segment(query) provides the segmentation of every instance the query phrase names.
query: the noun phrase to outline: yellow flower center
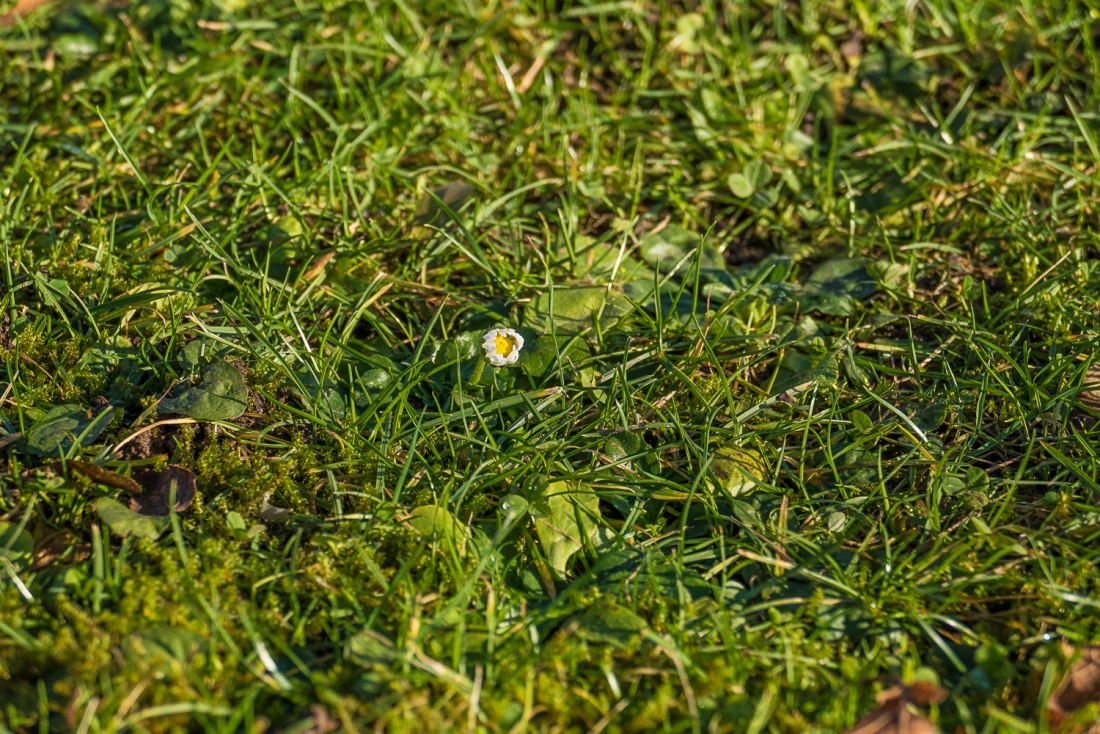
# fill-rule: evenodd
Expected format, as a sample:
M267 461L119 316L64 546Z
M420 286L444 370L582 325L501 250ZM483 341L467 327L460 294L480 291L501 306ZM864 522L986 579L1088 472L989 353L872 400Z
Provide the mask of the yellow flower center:
M513 350L515 343L511 337L501 333L498 333L494 338L494 344L496 352L501 356L507 358Z

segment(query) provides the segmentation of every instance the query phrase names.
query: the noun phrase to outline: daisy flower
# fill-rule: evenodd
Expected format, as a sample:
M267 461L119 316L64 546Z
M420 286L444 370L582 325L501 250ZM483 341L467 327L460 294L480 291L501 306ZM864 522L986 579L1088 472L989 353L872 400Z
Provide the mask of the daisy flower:
M492 329L484 335L482 345L486 358L492 366L498 367L513 364L517 361L521 350L524 344L524 339L519 333L512 329Z

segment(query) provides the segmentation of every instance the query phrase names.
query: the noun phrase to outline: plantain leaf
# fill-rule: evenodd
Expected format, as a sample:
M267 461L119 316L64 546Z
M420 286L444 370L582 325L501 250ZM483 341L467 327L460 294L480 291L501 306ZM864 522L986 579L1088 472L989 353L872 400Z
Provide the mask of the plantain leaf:
M608 331L632 308L619 291L602 286L580 286L555 289L541 294L532 301L525 314L526 324L537 331L544 333L554 331L560 334L576 334L598 325L601 331Z
M642 239L640 251L643 260L663 273L667 273L675 266L689 256L698 252L700 270L704 273L711 271L724 273L726 268L725 260L716 247L708 242L704 243L701 236L677 225L669 225L658 231L649 233ZM681 265L680 272L685 272L692 264L694 257Z
M70 454L74 446L82 448L89 446L98 438L113 416L111 407L98 412L73 404L69 404L56 407L36 422L26 436L25 447L28 452L42 456L58 456Z
M416 532L427 539L438 538L448 545L453 545L460 555L465 555L469 531L446 508L435 505L428 505L415 508L406 521Z
M637 642L641 634L649 627L644 620L632 611L618 604L607 602L598 602L578 618L578 635L586 640L605 643L621 648L626 648Z
M869 260L862 258L836 258L823 263L816 269L803 286L800 302L804 311L815 310L828 315L844 316L853 314L856 301L868 298L878 290L879 282L868 270Z
M571 557L582 548L586 539L593 541L597 536L598 527L595 519L599 517L599 500L594 491L586 485L572 482L558 481L548 485L531 508L535 517L536 531L550 565L562 576L566 574Z
M123 537L134 536L154 541L160 534L166 525L166 519L147 516L134 511L109 497L102 497L95 501L95 509L101 520L109 526L113 532Z
M185 389L179 396L163 400L160 405L161 412L185 415L200 421L232 420L240 416L247 406L248 392L242 376L237 368L225 362L216 362L206 369L199 384Z

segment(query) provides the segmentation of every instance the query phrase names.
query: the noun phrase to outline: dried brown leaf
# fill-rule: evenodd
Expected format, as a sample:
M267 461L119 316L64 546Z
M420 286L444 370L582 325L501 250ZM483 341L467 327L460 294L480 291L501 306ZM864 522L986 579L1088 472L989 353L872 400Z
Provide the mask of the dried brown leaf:
M931 682L921 681L906 687L904 694L907 701L919 705L941 704L947 697L947 691Z
M1074 712L1090 703L1100 703L1100 645L1091 645L1081 650L1065 676L1048 701L1048 709L1051 724L1056 728ZM1068 658L1077 654L1072 646L1067 645L1065 651Z
M327 709L317 703L310 708L310 719L312 719L310 727L306 729L304 734L331 734L337 731L340 727L332 718Z
M133 479L91 463L72 460L63 463L60 461L54 462L52 469L60 474L66 467L69 472L80 474L89 478L95 482L134 493L141 493L144 489Z
M53 528L41 522L35 527L34 538L34 549L30 569L34 571L40 571L59 563L79 563L91 556L91 549L89 543L81 543L68 531Z
M303 280L308 282L319 276L333 259L336 255L336 250L330 250L320 255L303 274Z
M850 66L854 66L858 64L863 56L865 36L861 30L857 29L840 45L840 52Z
M1079 401L1086 407L1095 411L1100 411L1100 364L1091 366L1086 374L1084 382L1080 391L1077 396Z
M48 4L51 0L19 0L11 12L4 14L0 14L0 26L6 26L15 24L20 16L25 16L40 7Z
M912 686L896 686L881 692L875 697L880 707L860 719L853 728L848 730L843 734L938 734L936 727L925 717L912 711L909 706L910 703L939 703L946 697L946 692L933 684L919 683Z
M145 491L131 498L130 508L143 515L164 516L169 515L169 503L173 485L175 485L175 512L182 512L189 508L193 501L197 490L196 477L194 473L178 465L170 465L162 472L151 472L141 476Z

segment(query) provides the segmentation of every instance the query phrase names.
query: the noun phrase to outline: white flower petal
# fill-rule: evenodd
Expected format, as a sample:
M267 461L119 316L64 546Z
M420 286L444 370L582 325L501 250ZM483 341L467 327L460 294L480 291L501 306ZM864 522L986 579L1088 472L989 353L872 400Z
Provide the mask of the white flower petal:
M513 329L491 329L484 335L482 345L487 360L494 366L498 367L516 363L524 343L523 337ZM511 344L506 354L502 354L498 344L502 338Z

